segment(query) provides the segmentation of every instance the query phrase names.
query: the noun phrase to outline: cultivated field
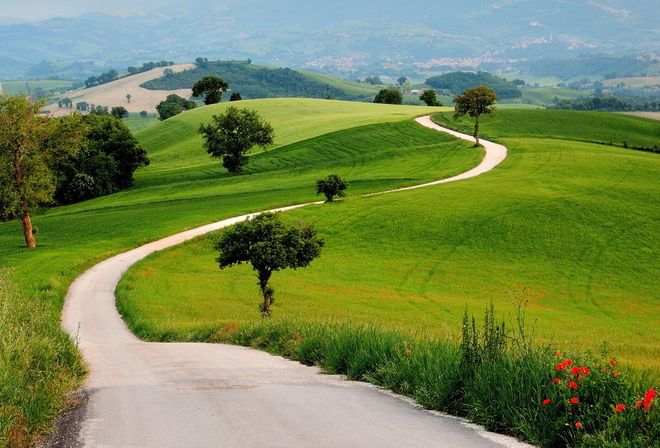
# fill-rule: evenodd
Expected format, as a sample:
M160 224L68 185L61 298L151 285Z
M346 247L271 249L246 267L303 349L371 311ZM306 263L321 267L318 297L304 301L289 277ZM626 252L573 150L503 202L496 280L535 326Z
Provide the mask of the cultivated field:
M164 68L155 68L149 71L125 77L110 83L90 88L66 93L61 98L71 98L75 111L75 103L84 101L90 104L106 106L110 108L120 106L125 107L129 112L136 113L144 111L156 113L155 106L171 94L176 94L187 99L192 95L191 89L184 89L169 91L159 91L151 90L140 87L144 82L161 77L165 69L169 68L176 72L195 68L194 64L180 64ZM47 105L46 109L51 110L51 115L57 116L69 114L72 109L66 108L59 108L56 103ZM125 96L131 94L130 104Z

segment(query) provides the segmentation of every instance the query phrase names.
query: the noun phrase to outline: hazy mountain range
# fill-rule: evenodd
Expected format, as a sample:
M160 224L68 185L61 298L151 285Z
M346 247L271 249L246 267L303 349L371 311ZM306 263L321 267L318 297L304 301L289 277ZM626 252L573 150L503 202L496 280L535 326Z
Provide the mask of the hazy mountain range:
M582 1L560 0L514 0L461 2L442 0L431 2L421 0L366 2L339 0L333 2L284 0L280 1L250 0L234 1L186 0L149 8L91 12L77 17L30 21L0 18L0 77L20 76L40 61L96 61L103 70L112 67L120 69L152 60L192 61L197 55L215 59L250 59L259 64L307 69L346 77L377 72L377 68L407 69L420 72L437 68L475 68L484 63L507 65L522 59L530 60L545 57L573 57L587 53L607 53L655 56L660 54L660 11L657 0L604 0Z

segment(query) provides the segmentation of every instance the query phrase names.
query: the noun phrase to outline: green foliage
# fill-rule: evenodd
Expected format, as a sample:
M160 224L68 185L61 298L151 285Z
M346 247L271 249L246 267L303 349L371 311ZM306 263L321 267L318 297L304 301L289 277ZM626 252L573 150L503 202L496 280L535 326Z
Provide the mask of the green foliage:
M149 161L144 150L121 120L112 116L99 116L89 115L83 118L88 130L85 136L86 146L84 150L64 158L59 158L53 167L58 179L54 197L61 204L70 204L110 194L129 187L133 185L133 174L138 168L149 165Z
M203 145L211 156L223 159L223 166L233 174L241 173L248 160L247 154L254 145L264 148L272 143L274 133L271 125L261 118L255 110L241 109L231 106L223 114L213 115L211 123L206 125L202 124L198 131L205 140Z
M435 90L431 89L427 89L419 96L419 100L423 101L427 106L431 106L438 107L444 105L439 101L438 101Z
M482 115L495 116L495 107L494 105L498 98L493 90L484 86L480 86L465 90L462 95L458 95L452 100L455 104L454 120L466 114L475 119L474 136L476 140L476 144L479 145L479 132L480 128L479 117Z
M584 97L573 100L560 100L554 106L550 106L551 109L572 110L595 111L632 111L636 110L647 111L660 111L660 101L644 99L645 98L625 97L608 95L606 96L598 96Z
M330 85L326 82L320 81L314 76L305 74L288 68L272 68L260 67L249 64L236 62L207 61L197 68L177 73L171 76L153 80L143 84L142 87L155 90L170 90L184 88L191 88L203 76L219 76L229 84L234 91L240 91L243 98L248 99L260 98L291 97L323 98L327 93L336 99L352 99L361 98L365 96L347 93L341 88Z
M155 107L159 115L161 121L165 120L186 110L194 109L196 106L195 102L181 97L175 94L170 94Z
M214 248L220 252L216 260L221 269L244 263L250 263L257 274L264 299L261 309L263 318L269 317L273 290L267 285L272 273L288 268L295 269L308 266L314 259L320 256L321 249L325 244L314 228L303 223L291 226L284 223L277 213L262 213L250 219L236 224L224 231L216 242Z
M383 83L380 78L381 77L375 76L369 76L365 78L364 82L373 85L382 85Z
M397 104L399 105L403 103L403 95L399 90L395 89L381 89L375 97L373 101L374 103L393 104Z
M85 80L84 84L86 88L90 88L96 86L108 83L118 79L119 73L115 69L111 69L111 70L102 74L98 76L92 76Z
M516 84L499 77L490 74L486 72L479 72L475 73L469 72L454 72L432 77L426 80L426 84L434 88L447 90L452 94L459 94L464 91L479 86L485 86L495 91L498 97L502 99L517 98L522 96L522 93Z
M345 197L344 189L345 191L349 185L349 183L335 174L330 174L324 178L316 181L316 190L317 194L324 194L326 198L326 202L333 202L334 196Z
M110 112L111 115L116 118L121 119L128 117L129 113L128 113L127 109L122 106L117 106L119 107L112 107L111 111Z
M192 92L194 97L206 96L204 102L206 105L219 103L221 101L222 93L226 91L230 85L221 78L217 76L205 76L195 83L192 87Z
M65 405L68 392L79 384L86 373L79 353L69 337L59 328L58 321L40 298L23 294L13 282L11 271L0 267L0 446L6 447L27 448L49 429L53 419Z

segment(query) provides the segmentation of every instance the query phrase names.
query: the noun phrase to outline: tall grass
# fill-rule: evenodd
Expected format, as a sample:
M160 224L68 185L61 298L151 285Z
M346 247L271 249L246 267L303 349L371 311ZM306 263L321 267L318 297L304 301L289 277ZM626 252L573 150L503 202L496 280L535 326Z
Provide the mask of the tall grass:
M497 321L492 306L485 311L483 321L465 313L461 342L447 341L426 335L384 330L380 327L353 323L272 320L248 323L243 325L227 324L198 329L188 335L190 340L230 343L253 347L291 358L306 364L320 366L325 372L345 375L350 379L370 382L413 398L426 408L448 412L482 424L488 429L513 435L543 447L657 447L660 434L660 400L654 399L648 409L634 407L648 389L648 384L622 372L605 348L596 354L560 355L552 347L538 344L527 331L524 308L520 308L514 322ZM622 405L627 407L622 411L615 410Z
M59 328L58 321L42 300L22 294L11 279L10 271L3 268L0 272L0 445L15 448L30 446L48 428L49 420L57 416L66 404L66 394L80 383L85 373L78 350L68 336Z

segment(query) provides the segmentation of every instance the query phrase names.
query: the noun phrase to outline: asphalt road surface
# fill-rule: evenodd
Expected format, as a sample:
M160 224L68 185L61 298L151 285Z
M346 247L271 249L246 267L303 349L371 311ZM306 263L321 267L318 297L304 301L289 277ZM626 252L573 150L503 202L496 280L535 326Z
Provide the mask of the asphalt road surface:
M116 311L114 291L118 281L129 266L152 252L242 220L252 215L246 215L199 228L149 244L99 263L80 276L72 285L67 296L62 318L63 327L77 338L91 372L85 384L86 403L79 408L77 420L70 425L68 439L59 446L104 448L311 447L455 447L486 448L527 446L511 438L486 432L461 420L421 410L407 401L367 384L347 381L338 376L320 374L318 369L252 349L230 345L198 343L148 343L139 340L130 332ZM481 166L452 180L473 176L492 168L506 156L506 148L483 141L487 154ZM428 118L421 118L422 124L430 126Z

